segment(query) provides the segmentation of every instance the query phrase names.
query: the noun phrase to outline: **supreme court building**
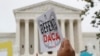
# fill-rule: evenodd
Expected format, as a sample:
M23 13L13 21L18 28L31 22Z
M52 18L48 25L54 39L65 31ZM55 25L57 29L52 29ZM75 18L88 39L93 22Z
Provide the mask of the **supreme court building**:
M95 42L96 41L94 37L96 37L96 35L95 35L96 33L82 33L81 28L81 21L80 14L82 10L75 8L62 4L52 1L44 1L42 2L30 5L25 7L19 8L14 10L14 13L16 21L16 33L6 33L8 34L5 34L9 36L9 38L11 38L14 43L15 47L12 49L14 49L14 53L18 53L17 54L13 56L36 56L37 53L38 55L39 56L56 56L56 53L58 52L51 52L53 51L42 53L40 52L39 45L39 37L38 33L37 22L36 20L38 16L39 16L48 10L52 8L53 8L56 14L57 19L59 23L64 39L65 38L69 39L71 44L75 51L77 56L79 56L80 51L82 51L82 49L83 51L85 44L86 46L89 41L88 42L87 38L92 40L89 42L95 41L93 42L94 44L94 45L98 46L98 44L99 43ZM96 47L97 54L98 52L97 50L100 48ZM1 33L0 37L1 35L4 37L6 35L3 35Z

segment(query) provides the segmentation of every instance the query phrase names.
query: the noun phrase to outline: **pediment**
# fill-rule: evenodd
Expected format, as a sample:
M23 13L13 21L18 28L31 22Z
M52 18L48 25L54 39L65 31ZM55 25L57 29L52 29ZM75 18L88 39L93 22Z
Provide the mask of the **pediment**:
M38 13L43 12L51 8L52 8L56 11L54 12L61 13L80 13L81 11L81 10L68 6L62 4L52 1L46 1L42 2L28 6L17 9L14 10L14 12L29 12Z

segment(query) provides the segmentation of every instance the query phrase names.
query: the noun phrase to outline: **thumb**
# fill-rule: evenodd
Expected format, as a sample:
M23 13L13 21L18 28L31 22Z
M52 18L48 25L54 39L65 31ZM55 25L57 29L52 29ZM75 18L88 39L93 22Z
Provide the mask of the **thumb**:
M64 47L64 41L62 41L61 44L60 49Z

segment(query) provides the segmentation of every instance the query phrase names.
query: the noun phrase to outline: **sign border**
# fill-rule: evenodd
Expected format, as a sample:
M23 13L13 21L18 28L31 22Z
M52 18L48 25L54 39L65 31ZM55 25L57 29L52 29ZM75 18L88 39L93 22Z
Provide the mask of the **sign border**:
M8 56L13 56L12 53L13 52L12 49L12 42L10 41L6 41L8 42L0 42L0 49L5 49L6 47L8 54Z

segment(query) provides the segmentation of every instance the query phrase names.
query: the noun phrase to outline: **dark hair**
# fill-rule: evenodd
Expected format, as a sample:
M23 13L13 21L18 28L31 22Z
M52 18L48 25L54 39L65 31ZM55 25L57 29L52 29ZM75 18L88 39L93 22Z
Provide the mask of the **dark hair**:
M88 49L88 46L85 46L85 51L89 50Z

